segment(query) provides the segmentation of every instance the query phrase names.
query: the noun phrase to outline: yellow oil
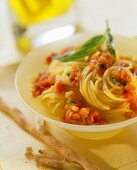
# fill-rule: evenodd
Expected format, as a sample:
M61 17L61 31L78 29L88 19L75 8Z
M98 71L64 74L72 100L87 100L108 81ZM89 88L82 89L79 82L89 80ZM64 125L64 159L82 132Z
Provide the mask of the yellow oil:
M27 33L27 32L29 29L29 27L35 24L39 24L41 22L46 22L49 20L53 19L58 16L62 14L65 14L70 9L73 4L74 0L8 0L10 8L13 14L14 18L13 24L14 26L13 28L15 35L16 42L17 46L21 52L21 53L25 54L26 53L32 49L31 44L32 38L34 37L30 37ZM24 30L26 31L21 31Z
M22 25L27 26L36 23L44 21L46 21L64 13L70 8L73 3L74 0L9 0L9 3L12 10L15 14L19 23Z

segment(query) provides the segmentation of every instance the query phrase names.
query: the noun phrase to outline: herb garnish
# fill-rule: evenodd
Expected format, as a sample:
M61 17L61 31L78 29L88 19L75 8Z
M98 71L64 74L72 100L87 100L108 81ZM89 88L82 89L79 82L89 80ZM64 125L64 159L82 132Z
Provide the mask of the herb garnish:
M107 47L109 52L110 52L111 55L115 57L116 55L115 48L115 44L114 39L110 32L110 27L109 29L108 21L106 21L106 28L107 26L106 33Z
M72 100L67 100L67 103L70 104L76 104L76 102Z
M118 81L116 78L112 78L111 81L114 85L115 84L119 82Z
M105 41L106 39L107 43L107 48L110 54L115 57L116 56L115 47L114 39L110 32L110 29L108 25L108 22L106 22L106 31L104 35L103 34L99 35L97 35L91 38L83 44L80 48L75 51L74 51L71 53L65 54L61 56L55 57L53 58L64 62L65 62L78 60L90 55L91 55L97 50L98 50Z
M69 77L71 73L72 72L68 72L67 75Z
M127 81L126 80L122 80L121 84L124 86L128 85L127 84Z
M102 63L98 64L98 66L102 69L106 68L104 67L106 66Z
M91 38L87 41L76 51L72 54L65 55L63 56L53 58L59 60L66 62L69 61L77 60L85 57L86 56L93 54L104 42L105 40L105 36L101 34L102 35L98 35Z

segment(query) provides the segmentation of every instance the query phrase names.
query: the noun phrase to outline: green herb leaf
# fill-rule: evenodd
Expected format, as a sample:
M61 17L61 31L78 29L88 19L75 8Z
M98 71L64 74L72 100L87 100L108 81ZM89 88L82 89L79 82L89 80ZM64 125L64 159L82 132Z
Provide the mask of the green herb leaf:
M112 78L111 80L113 84L119 83L118 82L118 80L116 78Z
M121 84L124 86L128 85L127 84L127 81L126 80L122 80Z
M67 75L69 77L71 73L72 72L68 72Z
M109 29L108 21L106 21L106 28L107 26L106 30L106 34L107 46L108 50L112 56L113 54L114 58L116 55L115 48L115 44L114 39L110 32L110 27Z
M104 67L106 66L102 63L98 64L98 66L102 69L106 68Z
M85 57L86 56L93 54L104 42L105 40L105 36L103 35L99 35L95 36L90 39L86 42L75 52L73 54L61 56L56 58L55 56L55 59L60 60L65 62L70 61L78 60Z
M67 103L70 104L76 104L75 101L71 100L67 100Z

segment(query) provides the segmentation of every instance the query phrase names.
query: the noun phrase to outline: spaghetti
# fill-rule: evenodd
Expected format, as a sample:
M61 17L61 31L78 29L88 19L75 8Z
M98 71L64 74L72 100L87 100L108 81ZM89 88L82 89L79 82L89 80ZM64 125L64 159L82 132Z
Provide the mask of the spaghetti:
M130 58L125 56L113 56L107 48L103 50L101 43L99 48L95 49L94 47L95 51L91 50L92 53L83 57L79 58L69 61L68 62L66 58L63 62L59 59L61 55L62 56L67 57L68 55L79 54L81 53L76 51L82 49L86 50L86 48L77 47L70 47L64 50L59 53L53 53L46 58L46 62L49 66L47 70L43 73L39 74L33 83L32 94L34 98L39 98L42 103L49 114L55 115L57 117L62 121L67 123L83 125L97 125L115 122L135 117L137 109L137 62L134 58ZM69 56L68 59L74 58Z

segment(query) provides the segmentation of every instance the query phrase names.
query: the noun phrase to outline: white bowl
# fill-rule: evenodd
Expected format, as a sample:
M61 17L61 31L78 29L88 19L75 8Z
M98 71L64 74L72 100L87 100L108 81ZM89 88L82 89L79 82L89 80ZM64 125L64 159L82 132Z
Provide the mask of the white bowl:
M51 44L35 49L25 56L19 67L17 71L15 80L18 93L26 105L38 115L50 124L67 130L70 133L83 138L90 139L102 139L110 137L116 134L124 128L128 126L137 122L137 118L134 118L120 122L111 124L103 125L97 125L87 126L79 125L75 125L64 123L60 121L55 120L49 117L45 112L44 106L31 96L31 92L32 84L31 80L39 73L45 71L47 67L44 63L45 57L52 52L56 52L68 46L77 45L82 43L90 37L92 36L92 34L86 33L80 33L82 34L75 35L67 39L61 40ZM119 53L128 55L137 56L137 50L136 46L137 42L137 39L133 38L128 38L121 36L115 36L116 43L116 47Z

